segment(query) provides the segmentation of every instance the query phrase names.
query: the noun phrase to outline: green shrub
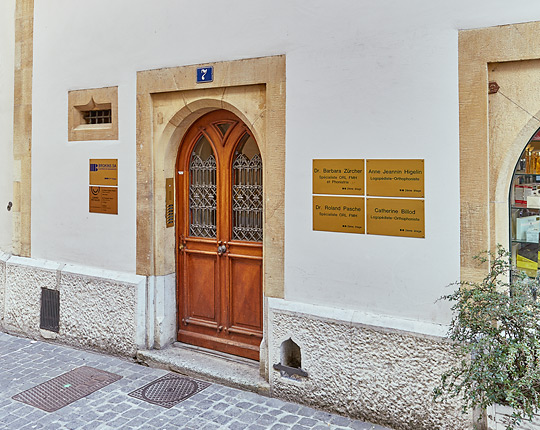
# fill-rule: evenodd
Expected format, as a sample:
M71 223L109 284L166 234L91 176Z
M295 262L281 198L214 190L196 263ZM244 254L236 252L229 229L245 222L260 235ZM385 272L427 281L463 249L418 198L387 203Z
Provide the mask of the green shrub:
M458 359L453 367L442 375L441 383L434 391L435 400L454 397L463 398L463 412L477 408L483 409L495 403L507 405L515 409L512 419L507 425L507 430L511 430L524 419L531 419L540 406L540 305L536 298L539 282L520 271L512 268L508 252L499 244L495 253L488 252L474 258L490 267L482 282L463 281L450 284L458 287L454 292L440 298L451 302L453 314L448 335L453 344Z

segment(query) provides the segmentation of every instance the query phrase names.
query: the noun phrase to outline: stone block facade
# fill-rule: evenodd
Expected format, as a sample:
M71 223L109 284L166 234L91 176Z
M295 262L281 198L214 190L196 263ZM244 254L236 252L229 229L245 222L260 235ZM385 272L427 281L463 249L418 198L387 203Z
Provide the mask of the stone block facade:
M134 356L138 348L145 347L144 337L145 321L137 313L138 308L145 305L146 277L88 268L20 257L0 258L0 324L5 331L36 339L42 338L53 339L62 343L99 350L114 354ZM58 333L40 328L41 295L42 288L59 291L60 299L60 321Z
M270 382L274 396L293 401L298 401L310 406L333 411L366 421L376 422L398 430L445 430L468 429L472 427L472 416L461 414L459 403L435 403L432 398L433 388L439 383L441 374L452 364L452 354L450 346L443 338L360 324L354 322L325 319L311 315L275 309L270 309ZM283 355L280 351L283 343L289 339L300 347L301 367L307 373L307 377L291 376L272 369L272 365L280 362Z

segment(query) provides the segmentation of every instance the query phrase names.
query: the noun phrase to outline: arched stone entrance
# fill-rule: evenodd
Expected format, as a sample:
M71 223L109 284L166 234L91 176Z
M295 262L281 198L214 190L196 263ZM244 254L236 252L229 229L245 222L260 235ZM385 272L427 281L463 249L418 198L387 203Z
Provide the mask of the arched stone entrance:
M258 143L265 164L263 174L265 202L264 207L263 271L262 278L264 297L284 297L283 269L285 156L285 57L278 56L247 60L243 60L214 64L214 82L201 86L195 82L196 66L138 72L137 147L137 273L148 277L147 309L144 315L148 344L160 347L174 340L176 329L176 315L174 295L175 253L175 228L166 228L166 178L175 178L175 162L182 136L195 121L206 113L220 109L229 110L245 123ZM261 364L266 368L266 345L264 339L261 345ZM266 340L266 306L263 315L263 335Z

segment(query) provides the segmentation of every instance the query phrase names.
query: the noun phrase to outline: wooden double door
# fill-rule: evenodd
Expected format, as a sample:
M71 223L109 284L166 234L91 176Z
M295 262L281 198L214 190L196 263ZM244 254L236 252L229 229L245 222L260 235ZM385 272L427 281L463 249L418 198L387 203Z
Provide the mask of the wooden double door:
M177 257L178 341L258 360L263 320L262 301L263 177L262 160L256 141L244 123L230 111L218 110L203 116L192 125L184 136L177 159L177 223Z

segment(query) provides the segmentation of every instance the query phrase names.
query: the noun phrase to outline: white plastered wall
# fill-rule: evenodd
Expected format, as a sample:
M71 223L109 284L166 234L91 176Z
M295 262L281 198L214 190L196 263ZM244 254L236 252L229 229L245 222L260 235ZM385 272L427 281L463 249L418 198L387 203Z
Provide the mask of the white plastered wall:
M15 0L3 0L0 5L0 251L10 253L12 248L12 212L7 210L8 203L13 201L13 119L14 93L14 83L15 23Z
M142 70L280 54L287 55L287 96L285 298L294 302L367 311L403 320L440 324L448 322L449 308L435 299L448 291L444 286L459 278L459 203L457 29L529 21L540 16L540 3L528 0L511 5L501 0L460 1L449 3L420 0L412 4L395 0L352 2L344 0L311 2L280 0L269 2L241 0L232 4L214 1L202 7L195 2L167 0L158 2L97 0L82 15L79 4L70 0L55 0L35 3L32 204L32 252L35 257L131 272L135 272L135 187L136 71ZM426 239L421 239L315 232L311 228L311 160L315 158L422 158L426 166ZM67 143L67 93L70 89L119 86L119 141ZM88 214L88 158L119 158L119 216Z

